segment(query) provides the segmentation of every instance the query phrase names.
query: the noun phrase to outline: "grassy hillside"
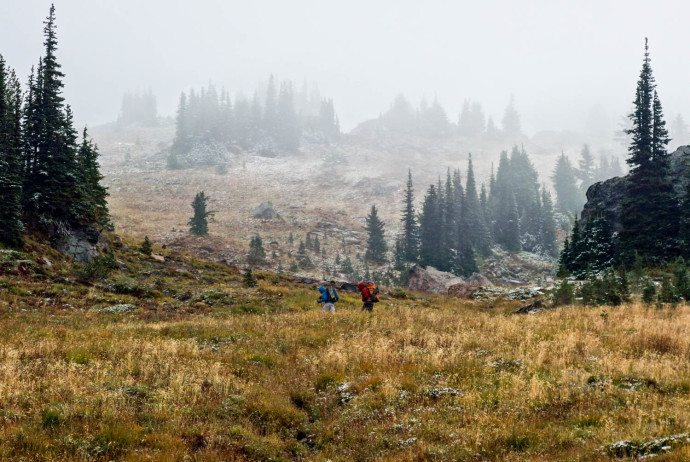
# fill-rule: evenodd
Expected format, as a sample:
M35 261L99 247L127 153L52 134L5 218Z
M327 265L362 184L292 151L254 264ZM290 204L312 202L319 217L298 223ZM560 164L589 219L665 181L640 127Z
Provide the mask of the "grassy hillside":
M334 315L320 313L314 287L293 283L278 274L258 273L259 287L245 288L238 269L155 248L166 257L147 257L125 246L105 265L77 269L44 246L32 243L27 254L0 251L0 457L5 459L192 460L605 460L669 450L655 460L678 461L690 459L690 448L684 436L644 446L645 442L684 433L690 422L690 309L686 306L658 310L637 304L613 308L561 308L532 315L513 315L514 301L485 304L438 296L399 292L384 295L372 314L362 313L357 296L345 294ZM609 443L631 440L608 449Z

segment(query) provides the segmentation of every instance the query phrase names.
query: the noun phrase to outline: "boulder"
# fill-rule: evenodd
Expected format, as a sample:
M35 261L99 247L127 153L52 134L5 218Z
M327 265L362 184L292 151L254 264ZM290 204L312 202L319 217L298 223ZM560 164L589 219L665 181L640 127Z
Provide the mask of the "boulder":
M457 296L465 298L470 298L475 292L484 287L492 286L493 284L484 276L475 272L467 281L455 284L448 288L448 295Z
M267 201L260 204L260 205L253 209L252 213L252 217L254 218L270 220L278 218L278 214L275 209L271 201Z
M359 292L358 291L357 285L344 282L346 283L342 283L336 284L337 289L341 291L353 293Z
M467 280L468 283L471 283L480 286L493 286L493 285L489 279L485 276L479 273L473 273Z
M415 265L410 269L409 278L409 283L408 287L410 290L442 294L447 294L450 287L464 282L462 278L458 277L451 273L440 271L433 267L429 266Z
M83 264L89 262L95 257L99 255L98 248L99 239L100 235L100 231L92 227L85 227L62 234L56 243L55 248L60 252L71 257L76 261Z

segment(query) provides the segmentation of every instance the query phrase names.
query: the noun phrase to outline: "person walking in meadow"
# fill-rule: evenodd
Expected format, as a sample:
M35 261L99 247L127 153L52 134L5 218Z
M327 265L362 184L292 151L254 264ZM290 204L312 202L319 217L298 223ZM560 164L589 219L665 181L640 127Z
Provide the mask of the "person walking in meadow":
M321 297L317 301L317 303L324 303L322 310L325 313L335 313L335 304L339 299L337 291L332 285L327 285L326 287L322 286L318 287L318 291L321 293Z
M373 310L374 303L379 302L378 294L379 290L377 286L371 281L365 282L361 282L358 284L358 288L361 294L363 303L362 311L367 311L372 312Z

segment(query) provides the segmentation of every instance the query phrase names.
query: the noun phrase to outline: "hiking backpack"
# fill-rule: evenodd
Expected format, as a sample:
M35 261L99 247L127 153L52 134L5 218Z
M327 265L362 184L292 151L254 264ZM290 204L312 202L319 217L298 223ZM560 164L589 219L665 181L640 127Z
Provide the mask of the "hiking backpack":
M339 301L339 296L336 289L333 287L326 287L326 292L327 302L331 303L335 303Z
M366 287L370 294L369 301L374 303L379 302L379 296L378 298L379 290L379 289L373 281L367 281L366 283Z

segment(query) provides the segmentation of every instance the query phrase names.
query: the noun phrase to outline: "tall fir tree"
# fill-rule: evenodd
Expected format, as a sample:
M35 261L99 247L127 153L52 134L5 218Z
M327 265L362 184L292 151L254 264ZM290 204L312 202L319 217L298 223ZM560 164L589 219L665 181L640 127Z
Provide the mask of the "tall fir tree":
M366 260L375 263L384 263L386 260L387 245L385 241L384 230L384 223L379 219L377 210L375 206L372 206L370 213L366 218L366 230L368 234L367 249L365 256Z
M582 194L578 187L574 168L566 155L562 153L558 160L552 176L553 185L556 193L556 208L562 213L571 216L579 212L583 204Z
M489 254L491 246L491 235L488 228L477 192L471 154L470 154L468 162L467 179L465 189L464 200L462 208L462 218L466 225L471 247L477 252L485 256Z
M419 257L419 229L414 204L414 190L411 170L408 170L408 179L406 185L404 201L404 207L402 211L402 239L401 243L402 249L401 251L404 259L409 262L416 262Z
M540 247L543 254L552 258L558 257L558 246L556 230L556 225L553 210L553 202L550 194L544 185L542 185L541 192L541 215L540 220L541 224L540 229Z
M288 152L295 152L299 147L299 130L297 118L294 108L293 93L291 82L283 82L281 85L276 112L276 123L275 134L279 145Z
M100 172L98 162L98 148L88 136L86 126L83 131L82 142L79 148L77 157L81 178L81 182L86 198L84 215L88 218L89 221L106 229L112 229L112 226L107 206L107 188L101 185L101 181L104 177Z
M20 249L24 246L22 215L22 184L23 168L21 126L21 108L22 96L19 82L13 70L8 68L2 55L0 55L0 243L10 247Z
M437 267L439 258L441 251L439 235L439 231L442 223L439 211L439 202L437 193L434 185L430 185L424 200L419 220L420 245L419 256L419 260L422 265L429 265Z
M514 252L521 251L520 236L520 217L515 193L514 193L512 184L511 165L507 152L503 151L499 161L499 165L492 190L490 205L493 222L493 233L495 241L505 249Z
M24 178L24 209L30 217L30 225L53 234L64 232L83 223L89 218L83 215L83 203L86 199L85 194L79 183L80 174L77 159L76 133L73 127L71 110L65 103L62 95L64 75L56 58L57 42L55 19L55 9L52 5L44 27L44 42L45 54L39 64L37 77L31 80L30 96L25 113L26 121L25 126L28 149L25 153L27 169Z
M626 186L626 192L621 208L620 221L622 229L619 235L620 256L622 263L631 264L636 250L645 263L657 264L674 259L679 253L678 223L680 211L669 176L669 160L666 148L669 140L651 67L647 41L645 38L645 50L643 64L637 86L633 112L629 117L634 126L626 132L632 137L627 162L632 167Z
M590 150L589 145L584 144L581 151L581 158L578 162L578 168L576 171L576 175L580 182L580 188L584 193L595 181L595 173L594 158Z

